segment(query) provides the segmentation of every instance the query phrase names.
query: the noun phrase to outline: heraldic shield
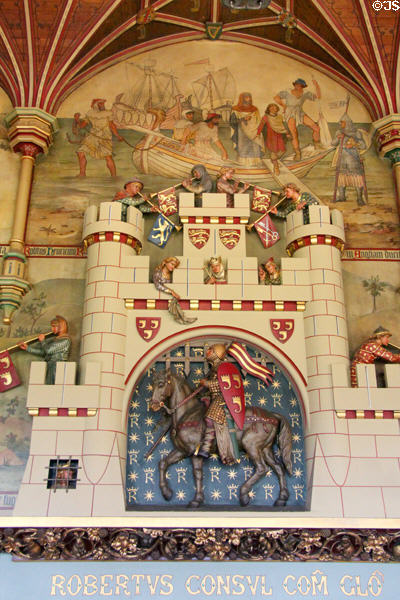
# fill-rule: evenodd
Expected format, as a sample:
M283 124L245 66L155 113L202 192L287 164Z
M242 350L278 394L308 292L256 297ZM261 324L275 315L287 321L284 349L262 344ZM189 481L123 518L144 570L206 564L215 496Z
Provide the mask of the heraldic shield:
M158 332L160 327L161 322L161 318L157 317L148 318L146 317L136 317L136 324L137 330L139 334L144 340L148 342L154 338Z
M270 324L271 330L273 334L278 341L282 343L286 343L291 337L294 331L294 319L270 319Z
M240 373L236 366L229 362L223 362L219 367L217 372L220 389L230 413L239 429L242 430L243 428L245 416L245 410L244 387Z

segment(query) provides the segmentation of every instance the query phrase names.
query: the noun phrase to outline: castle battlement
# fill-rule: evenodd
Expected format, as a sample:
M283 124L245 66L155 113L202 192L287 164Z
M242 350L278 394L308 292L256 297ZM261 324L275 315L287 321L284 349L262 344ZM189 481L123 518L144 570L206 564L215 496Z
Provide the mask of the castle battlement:
M329 236L344 242L345 238L343 215L339 210L335 209L330 212L329 207L320 205L311 205L309 208L309 224L304 224L303 217L303 211L299 211L295 210L288 214L286 221L286 242L287 246L301 238L305 238L309 236L316 236L320 235ZM312 239L310 244L317 243L316 239L313 243Z
M202 196L202 207L195 207L195 194L186 192L179 194L179 216L184 224L191 217L219 217L222 215L228 218L242 218L244 223L248 221L250 215L249 202L249 195L244 193L234 194L233 208L227 208L226 203L226 193L204 193Z
M372 410L375 414L368 417L383 418L383 412L390 411L394 415L384 415L388 418L400 418L400 402L399 398L400 386L400 365L384 364L384 369L386 388L378 387L375 366L374 364L360 364L356 365L358 388L350 388L350 376L348 367L344 364L332 364L332 375L334 406L338 416L350 418L356 416L363 418ZM356 413L355 416L348 413Z
M82 366L80 374L80 383L76 385L77 363L73 362L57 362L55 384L46 385L45 380L47 364L41 361L36 361L31 364L27 401L27 407L30 415L53 416L69 416L73 413L78 414L77 409L86 409L86 413L80 410L81 416L89 416L95 414L99 405L101 376L100 369L100 363L88 362ZM57 409L67 409L61 411Z
M94 205L90 206L86 209L84 217L82 239L87 242L89 237L99 234L113 233L114 237L108 241L119 241L118 234L124 234L129 237L142 242L144 233L144 221L142 213L134 207L128 207L126 222L121 220L122 205L118 202L103 202L98 207Z

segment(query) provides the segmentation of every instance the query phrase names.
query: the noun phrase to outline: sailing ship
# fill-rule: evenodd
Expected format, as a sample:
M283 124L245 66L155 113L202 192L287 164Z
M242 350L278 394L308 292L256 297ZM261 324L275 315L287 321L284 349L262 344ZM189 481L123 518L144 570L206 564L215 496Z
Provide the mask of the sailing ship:
M143 64L136 64L128 63L128 67L135 67L142 72L135 86L118 95L112 106L113 119L117 127L123 129L134 129L138 126L151 130L159 126L167 114L176 113L176 118L180 118L181 111L180 107L183 96L178 88L177 79L172 73L159 72L155 70L155 61L149 61Z
M224 67L215 71L210 70L204 75L192 83L197 105L204 113L210 112L214 112L221 115L221 126L229 123L233 102L236 95L236 84L233 76L228 68Z

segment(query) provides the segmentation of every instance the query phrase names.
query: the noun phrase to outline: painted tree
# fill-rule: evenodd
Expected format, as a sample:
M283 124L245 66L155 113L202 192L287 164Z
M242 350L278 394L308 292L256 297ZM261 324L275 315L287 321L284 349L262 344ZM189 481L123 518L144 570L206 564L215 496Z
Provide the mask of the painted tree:
M363 286L372 297L373 301L373 311L371 312L376 312L376 298L381 295L382 291L389 285L387 282L381 281L379 275L371 276L369 279L363 280Z

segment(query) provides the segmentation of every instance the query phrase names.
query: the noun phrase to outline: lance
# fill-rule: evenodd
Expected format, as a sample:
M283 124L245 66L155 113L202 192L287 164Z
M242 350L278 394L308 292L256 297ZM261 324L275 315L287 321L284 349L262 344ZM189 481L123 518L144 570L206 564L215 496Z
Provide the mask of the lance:
M182 226L174 224L158 207L157 207L144 195L139 192L138 195L142 198L153 208L154 212L157 212L163 216L166 220L172 226L178 231L182 230Z
M262 220L267 214L271 212L272 209L278 206L287 198L285 194L274 206L273 206L267 211L261 215L261 217L257 219L257 220L246 226L246 229L250 232L254 226Z
M19 349L19 345L22 343L28 344L34 342L38 340L38 336L22 341L18 343L2 350L0 351L3 352L7 351L9 352L16 349ZM44 336L46 338L51 335L53 335L52 331L45 333Z
M166 426L157 439L146 453L144 457L147 460L159 444L163 438L168 432L171 427L172 423L169 423L167 427Z

